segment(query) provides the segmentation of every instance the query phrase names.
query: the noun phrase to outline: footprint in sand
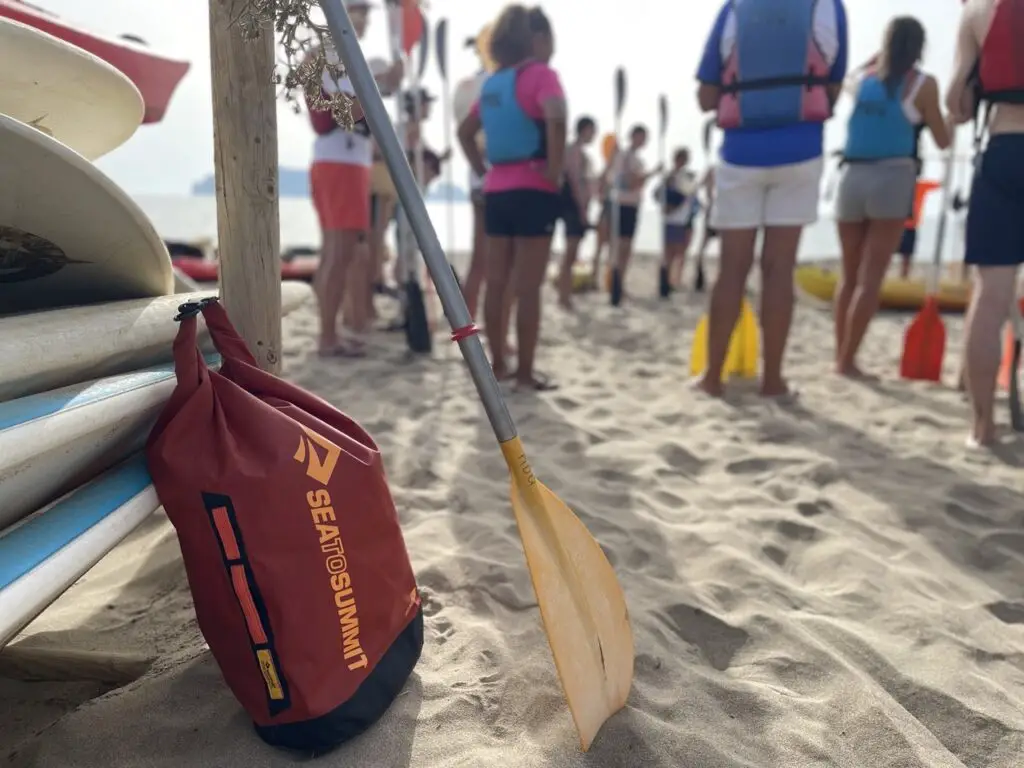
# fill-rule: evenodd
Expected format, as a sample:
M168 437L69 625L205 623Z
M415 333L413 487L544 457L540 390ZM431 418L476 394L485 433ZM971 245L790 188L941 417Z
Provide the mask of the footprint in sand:
M1024 603L1018 602L999 601L985 606L986 609L999 620L1007 624L1024 625Z
M686 642L696 647L711 666L720 672L728 669L737 652L743 647L749 638L749 634L741 629L730 625L700 608L684 604L670 605L661 617L667 626Z

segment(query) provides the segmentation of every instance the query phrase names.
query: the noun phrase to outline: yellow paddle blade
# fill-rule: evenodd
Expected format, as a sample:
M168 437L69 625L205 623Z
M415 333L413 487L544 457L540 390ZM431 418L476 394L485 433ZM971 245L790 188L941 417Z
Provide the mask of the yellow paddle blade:
M568 506L534 476L518 437L500 444L511 474L511 500L532 581L554 661L584 752L588 749L605 720L625 706L632 684L634 661L634 645L624 593L611 566L599 544Z
M756 315L750 302L744 299L736 330L732 341L738 348L738 363L730 372L742 378L756 378L758 374L758 366L760 355L760 331Z
M699 376L705 371L707 364L708 318L706 314L701 316L694 334L691 351L690 366L690 373L691 377Z

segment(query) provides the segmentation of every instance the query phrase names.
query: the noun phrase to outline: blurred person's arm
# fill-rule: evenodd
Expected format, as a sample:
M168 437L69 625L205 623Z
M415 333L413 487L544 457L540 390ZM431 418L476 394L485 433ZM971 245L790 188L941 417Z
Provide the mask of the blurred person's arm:
M703 112L709 112L717 110L721 96L721 82L723 71L723 64L721 54L721 48L722 36L726 20L731 10L732 2L728 0L723 5L714 23L707 40L698 69L696 78L699 83L697 94L698 105Z
M471 168L478 177L483 177L486 173L486 166L481 149L477 141L477 136L482 128L478 107L474 105L467 116L459 125L457 133L458 141Z
M972 72L980 57L980 48L975 29L982 8L973 0L968 0L962 11L958 31L954 59L953 73L945 100L946 109L956 124L962 124L971 120L975 113L974 96L970 82Z

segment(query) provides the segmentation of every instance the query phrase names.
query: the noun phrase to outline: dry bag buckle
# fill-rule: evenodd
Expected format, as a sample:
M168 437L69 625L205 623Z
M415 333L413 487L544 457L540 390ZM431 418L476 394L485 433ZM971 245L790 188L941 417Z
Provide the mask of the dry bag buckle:
M174 321L178 322L195 316L201 312L206 306L219 300L215 295L198 301L189 301L178 306L178 314L174 317Z

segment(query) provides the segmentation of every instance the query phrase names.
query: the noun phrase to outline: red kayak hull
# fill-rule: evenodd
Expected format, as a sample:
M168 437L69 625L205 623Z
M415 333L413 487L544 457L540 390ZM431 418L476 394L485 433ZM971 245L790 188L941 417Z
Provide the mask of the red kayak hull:
M142 95L145 106L144 123L156 123L162 119L176 88L190 68L190 63L160 56L143 46L130 41L104 37L72 26L44 10L17 0L0 0L0 17L5 17L43 31L89 52L120 70L133 82Z
M173 258L172 262L174 267L190 278L199 282L217 282L219 272L217 262L191 258ZM282 262L281 269L282 279L288 280L312 281L319 263L319 258L311 257L302 257L290 262Z

